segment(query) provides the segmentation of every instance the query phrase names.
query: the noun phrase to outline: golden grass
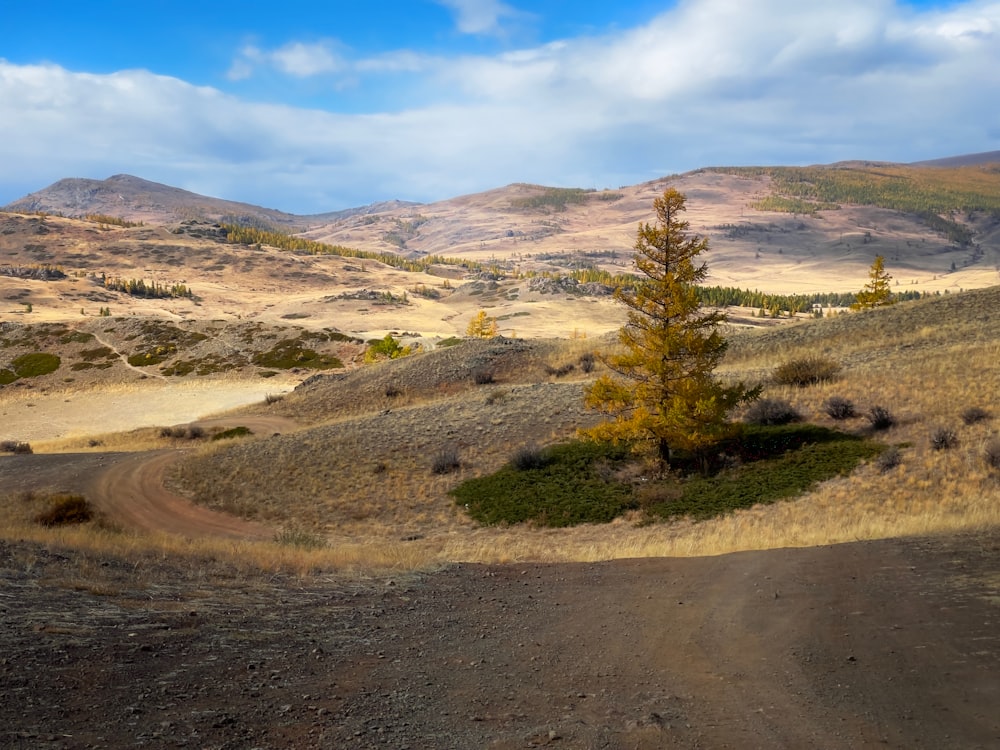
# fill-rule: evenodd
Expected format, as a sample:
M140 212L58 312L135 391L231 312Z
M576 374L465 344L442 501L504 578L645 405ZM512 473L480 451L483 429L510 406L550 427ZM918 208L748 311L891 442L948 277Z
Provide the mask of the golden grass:
M787 400L810 421L860 431L868 428L863 416L838 424L824 414L823 404L831 395L851 399L861 416L874 404L889 408L897 423L877 438L901 449L902 464L885 472L872 462L848 477L828 481L795 501L755 507L709 521L646 524L638 514L607 525L557 529L476 527L446 493L463 478L498 469L524 441L545 443L569 437L592 415L581 409L581 382L521 383L511 380L490 386L426 389L406 405L375 413L328 419L310 430L258 440L206 446L180 465L173 485L204 502L286 528L302 528L328 542L324 549L307 549L274 543L242 543L132 535L92 528L45 530L13 517L4 518L5 536L61 545L82 546L117 555L157 554L220 558L246 571L306 573L419 570L456 562L591 561L632 557L713 555L742 550L808 546L909 535L945 533L1000 525L1000 473L985 466L983 448L1000 426L1000 318L1000 288L757 333L733 334L731 354L720 372L728 377L763 378L786 359L818 354L836 359L843 367L836 381L805 388L767 386L765 396ZM352 393L317 392L314 397L327 404L345 400L383 405L382 375L349 381ZM434 451L447 444L457 444L464 467L456 474L434 475L429 468ZM950 450L933 450L930 433L941 426L955 430L959 444ZM967 426L960 416L969 406L985 409L993 418ZM288 410L309 414L308 394L296 394ZM546 351L543 362L562 362L577 350Z

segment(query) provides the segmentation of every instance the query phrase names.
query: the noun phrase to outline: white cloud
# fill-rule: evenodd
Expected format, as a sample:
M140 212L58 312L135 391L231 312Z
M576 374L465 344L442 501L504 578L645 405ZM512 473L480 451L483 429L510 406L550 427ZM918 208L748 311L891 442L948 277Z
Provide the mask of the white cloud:
M307 77L327 73L335 72L341 68L342 64L338 57L327 43L309 44L297 42L283 46L271 54L271 58L279 69L288 74L298 77Z
M399 98L387 99L382 111L359 115L250 103L216 90L137 70L101 75L75 73L55 66L18 66L0 61L0 204L20 196L27 175L34 190L64 176L104 177L122 171L192 189L212 183L223 196L300 212L328 210L390 198L433 200L519 181L595 187L632 183L711 164L793 164L860 158L904 161L1000 149L1000 80L1000 2L969 2L931 13L907 11L887 0L844 0L832 9L790 0L688 0L639 27L603 37L572 39L490 57L432 58L403 50L362 61L340 57L334 46L289 45L273 52L247 46L238 59L251 69L268 64L294 74L353 76L368 88L370 75L416 92L408 110L393 111Z
M466 34L493 35L500 33L502 29L501 22L502 18L523 15L506 4L497 0L436 0L442 5L454 11L456 15L456 25L459 31Z
M238 56L232 63L227 75L230 80L242 80L250 78L258 67L264 66L271 67L287 75L299 78L304 78L340 72L345 68L345 62L335 50L332 42L327 41L314 43L291 42L277 49L266 51L250 44L242 48Z

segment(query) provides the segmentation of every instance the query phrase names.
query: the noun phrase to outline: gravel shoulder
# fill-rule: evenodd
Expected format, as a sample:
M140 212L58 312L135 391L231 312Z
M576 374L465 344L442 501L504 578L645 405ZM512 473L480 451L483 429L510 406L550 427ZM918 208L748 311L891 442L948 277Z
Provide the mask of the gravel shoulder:
M415 578L363 583L328 578L252 579L206 560L204 567L181 566L168 560L96 561L23 543L0 543L0 722L3 746L66 748L170 747L253 748L517 748L543 746L574 748L996 747L1000 740L1000 531L971 535L864 542L819 548L740 553L710 558L633 560L593 564L456 566Z

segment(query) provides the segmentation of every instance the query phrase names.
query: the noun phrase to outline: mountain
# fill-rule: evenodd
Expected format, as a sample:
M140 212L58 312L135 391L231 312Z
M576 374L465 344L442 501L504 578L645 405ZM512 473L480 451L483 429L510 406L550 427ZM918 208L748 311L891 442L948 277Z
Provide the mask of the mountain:
M417 257L441 255L510 268L539 271L595 268L616 273L630 269L637 224L651 219L653 200L668 186L686 194L690 229L710 239L711 284L770 290L825 290L830 287L829 268L838 267L850 278L862 276L876 255L884 256L898 283L916 283L918 277L951 275L946 286L969 287L995 283L1000 261L1000 151L911 164L859 161L804 167L710 167L614 190L559 188L520 183L428 204L389 201L325 214L299 215L208 197L123 174L104 180L65 179L7 206L7 211L42 211L70 216L101 214L152 224L174 224L191 219L234 222L298 234L310 240L372 252Z
M1000 164L1000 151L991 151L929 160L911 163L911 166L950 167L956 167L992 164Z
M169 224L192 219L217 221L239 219L246 223L261 223L292 229L303 227L302 217L272 209L206 196L125 174L120 174L101 180L74 178L64 179L7 205L4 210L18 212L42 212L74 217L96 214L153 224Z

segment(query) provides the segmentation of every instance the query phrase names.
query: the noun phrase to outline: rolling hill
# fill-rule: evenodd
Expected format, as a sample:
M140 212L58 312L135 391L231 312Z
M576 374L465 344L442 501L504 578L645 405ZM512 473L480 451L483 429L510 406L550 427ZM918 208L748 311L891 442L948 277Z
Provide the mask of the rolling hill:
M873 257L881 253L897 282L925 292L979 287L997 283L1000 249L1000 156L994 152L913 165L853 161L814 167L707 168L638 185L600 191L518 184L423 205L391 201L319 215L301 216L203 196L121 174L103 181L67 179L10 204L4 210L74 216L99 214L147 224L170 225L192 220L231 223L300 234L303 238L375 253L390 253L414 259L438 254L498 266L505 270L553 271L591 267L615 273L629 270L635 227L650 217L652 199L669 184L687 195L691 229L711 240L710 284L758 289L770 293L848 291L858 288Z

